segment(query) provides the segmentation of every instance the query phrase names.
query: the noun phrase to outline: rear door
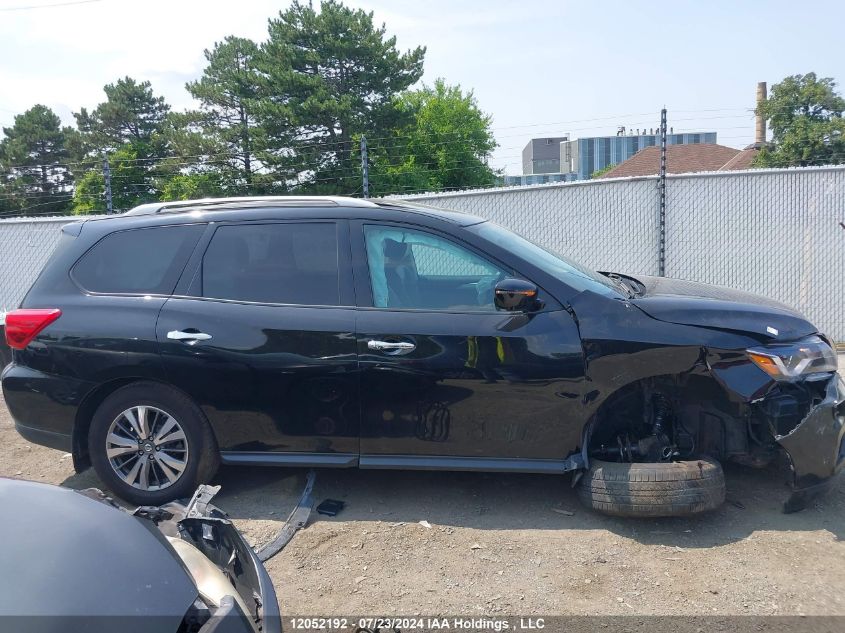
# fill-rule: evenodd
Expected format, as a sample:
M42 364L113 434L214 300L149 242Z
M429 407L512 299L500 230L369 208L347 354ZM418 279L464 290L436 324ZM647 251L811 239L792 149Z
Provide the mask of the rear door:
M303 221L222 223L212 226L193 259L191 278L182 278L175 296L164 304L156 328L169 381L189 394L201 406L213 426L225 463L353 465L358 457L359 414L353 302L347 228L344 221Z

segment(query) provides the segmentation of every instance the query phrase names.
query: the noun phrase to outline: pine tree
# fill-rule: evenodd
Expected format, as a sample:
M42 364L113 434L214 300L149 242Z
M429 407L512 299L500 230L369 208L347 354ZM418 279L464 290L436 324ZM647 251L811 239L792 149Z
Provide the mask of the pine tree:
M269 38L262 47L257 65L262 76L259 118L268 138L268 145L272 152L268 157L284 178L305 182L304 189L313 192L353 193L360 186L359 169L354 157L358 138L362 133L372 137L385 136L395 116L393 97L422 78L425 50L422 46L404 53L396 49L396 38L387 36L385 25L374 26L372 13L346 7L338 0L323 0L319 10L295 0L290 7L269 23Z
M208 63L201 78L186 85L187 91L201 103L201 111L195 114L205 136L216 144L217 154L210 160L223 168L223 180L245 189L244 193L255 193L254 183L257 164L256 156L263 144L263 130L258 126L255 112L259 80L256 68L256 60L259 50L258 45L247 39L230 36L204 53Z
M96 196L102 196L100 171L103 157L108 157L113 177L112 188L115 210L125 210L137 203L158 199L157 179L160 174L160 163L169 153L164 129L170 109L163 98L154 95L149 81L137 82L128 76L104 87L107 99L90 112L84 108L74 115L77 121L78 131L71 142L79 160L87 162L88 172L80 178L80 188L84 190L84 197L78 191L74 201L74 213L101 212L102 203Z
M68 165L67 136L70 130L62 128L60 118L44 105L35 105L24 113L16 116L12 127L2 129L5 136L0 143L0 173L3 179L0 194L5 211L25 215L61 215L67 211L71 199L73 178Z

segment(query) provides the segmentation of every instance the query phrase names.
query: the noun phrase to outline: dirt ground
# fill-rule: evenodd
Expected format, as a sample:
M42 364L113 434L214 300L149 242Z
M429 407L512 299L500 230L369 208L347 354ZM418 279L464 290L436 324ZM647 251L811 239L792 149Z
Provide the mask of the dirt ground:
M779 507L787 492L783 467L760 471L727 467L728 502L715 513L696 519L624 520L603 517L579 507L568 476L318 470L314 499L342 499L347 506L335 519L317 515L268 566L285 615L381 614L466 615L526 614L535 615L709 615L845 615L845 480L841 477L829 495L803 512L784 516ZM271 539L294 505L304 483L304 470L241 468L223 468L216 481L224 486L216 501L256 546ZM0 403L0 474L78 488L102 486L93 471L74 475L70 455L29 444L17 435L5 406Z

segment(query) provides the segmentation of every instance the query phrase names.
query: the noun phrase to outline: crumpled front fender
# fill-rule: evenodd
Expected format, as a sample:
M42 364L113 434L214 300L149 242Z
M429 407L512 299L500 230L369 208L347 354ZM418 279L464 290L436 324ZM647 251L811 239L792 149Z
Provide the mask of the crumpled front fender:
M784 505L784 512L794 512L805 508L810 502L829 488L834 476L840 472L845 462L845 446L843 442L845 435L845 382L837 375L829 381L824 399L810 410L802 422L787 435L775 437L776 441L787 451L793 473L793 493Z

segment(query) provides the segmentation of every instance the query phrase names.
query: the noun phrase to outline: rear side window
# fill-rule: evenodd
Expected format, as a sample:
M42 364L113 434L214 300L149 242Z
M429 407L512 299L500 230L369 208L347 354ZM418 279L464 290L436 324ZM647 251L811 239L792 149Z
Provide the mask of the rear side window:
M335 223L313 223L248 224L219 227L216 231L204 256L202 267L202 297L268 303L308 305L339 305L338 245Z
M171 294L191 253L206 225L181 225L128 230L113 233L102 239L81 258L72 269L72 278L85 290L101 293L154 294Z

